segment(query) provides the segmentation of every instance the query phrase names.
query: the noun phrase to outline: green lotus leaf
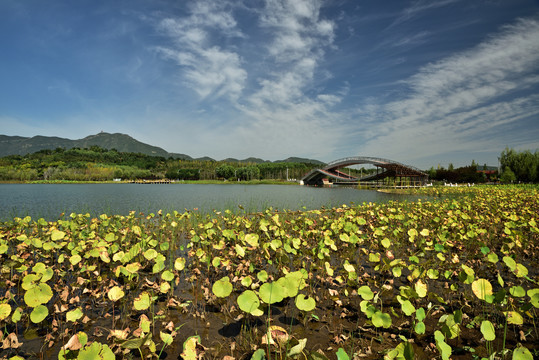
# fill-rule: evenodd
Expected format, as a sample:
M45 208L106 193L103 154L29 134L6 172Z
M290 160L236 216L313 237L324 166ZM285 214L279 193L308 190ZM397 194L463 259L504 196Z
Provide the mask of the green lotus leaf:
M297 344L290 348L290 349L287 354L287 357L290 357L298 355L302 353L305 347L307 342L307 338L302 339L298 340L298 344Z
M268 279L268 274L265 270L261 270L261 271L257 273L257 277L259 281L264 282Z
M361 296L363 300L371 300L374 296L374 294L368 285L364 285L360 287L357 292Z
M244 257L245 255L245 249L241 246L238 244L236 244L235 247L236 254L240 257Z
M523 265L519 263L520 264L517 264L515 269L514 270L515 275L518 277L526 277L528 274L528 269Z
M185 264L186 262L185 258L178 258L175 260L174 267L177 271L181 271L185 268Z
M306 298L304 294L298 294L295 300L296 307L300 310L303 311L313 311L316 306L316 302L314 298L310 297Z
M260 287L259 292L259 296L262 301L268 304L271 304L280 302L285 298L286 291L281 285L276 282L270 283L265 283Z
M384 313L380 311L376 311L373 315L371 320L374 326L377 327L381 327L388 328L391 326L392 320L390 315L386 313Z
M160 339L163 341L164 345L169 345L173 342L174 338L172 335L173 334L162 332L164 331L160 331Z
M115 302L116 301L124 297L125 294L123 290L118 286L114 286L108 291L107 295L110 300Z
M503 259L504 263L510 268L510 270L514 271L515 270L517 265L516 261L512 258L508 256L504 256Z
M244 239L247 244L248 244L252 247L257 248L259 245L259 236L256 234L247 234Z
M445 342L445 338L442 332L438 330L436 330L434 334L435 338L436 346L438 349L442 357L442 360L449 360L452 352L452 348Z
M49 314L48 309L46 306L42 305L37 305L30 314L30 320L34 323L39 323L43 321L48 315Z
M151 336L151 333L145 336L140 338L132 339L127 340L120 344L121 347L127 349L137 349L142 347Z
M171 271L167 270L161 274L162 279L169 282L173 280L175 276L174 275Z
M142 266L139 262L134 262L136 263L130 263L125 266L125 269L131 274L135 274L139 271Z
M525 347L521 346L519 346L513 351L512 360L533 360L533 356L529 350Z
M247 290L238 296L237 301L239 306L242 311L253 314L253 312L258 313L258 309L260 305L260 301L258 297L254 291L250 290Z
M52 231L51 236L51 240L54 241L62 240L65 236L65 232L58 230L57 231L56 229Z
M252 278L249 276L244 277L241 281L241 284L246 287L250 287L252 283Z
M423 321L426 317L425 311L424 308L421 307L416 310L416 319L419 321Z
M110 349L108 345L97 342L93 342L90 346L85 347L78 352L77 360L114 360L115 356L111 349Z
M200 336L197 335L189 337L184 343L183 346L183 351L181 355L181 357L185 360L197 360L199 359L199 355L197 351L197 347L200 343L201 339L200 340Z
M539 288L534 288L536 289L531 289L527 291L527 295L529 296L531 300L531 304L536 308L539 308Z
M74 254L76 255L72 255L69 260L72 265L77 265L82 259L80 255L78 254Z
M18 307L14 310L12 317L11 318L11 319L13 323L15 323L19 322L22 316L23 310L22 308Z
M350 360L350 358L349 356L343 348L341 348L343 347L339 348L337 352L336 351L337 360Z
M264 349L257 349L253 354L251 358L251 360L266 360L265 353Z
M485 299L487 295L491 295L493 294L492 287L491 283L488 280L484 279L478 279L472 283L472 290L475 295L481 300L485 300Z
M402 302L401 306L403 313L409 316L416 312L416 310L412 303L408 300L406 300Z
M11 313L11 307L9 304L5 303L1 304L0 305L0 321L6 319Z
M139 311L148 309L149 308L151 304L151 300L150 296L148 292L144 291L138 297L134 299L133 306L135 310L139 310Z
M41 277L40 275L32 274L27 274L27 275L23 277L23 280L21 286L24 290L28 290L36 286L36 285L39 281Z
M526 293L524 289L520 286L514 286L509 289L510 294L515 297L522 297L526 295Z
M212 292L218 297L225 297L229 296L233 289L233 287L231 283L230 284L230 279L226 276L225 276L212 285Z
M35 307L41 304L45 304L52 298L53 294L52 290L51 290L50 286L45 283L40 283L35 286L29 289L25 292L24 299L26 304L31 307Z
M157 257L158 253L155 249L147 249L143 254L144 257L148 260L152 260Z
M423 298L424 297L427 295L427 284L425 283L420 279L415 284L414 288L419 297Z
M420 322L417 322L414 328L415 332L418 334L424 334L426 329L426 327L423 321L418 321Z
M484 320L481 324L480 330L484 337L487 341L492 341L496 338L495 331L493 324L489 321L488 320Z
M507 318L507 323L509 324L522 325L524 322L524 320L521 314L515 311L507 311L509 312L505 312L505 314Z
M68 312L66 314L66 320L67 322L72 321L70 322L75 322L81 318L84 315L80 307Z

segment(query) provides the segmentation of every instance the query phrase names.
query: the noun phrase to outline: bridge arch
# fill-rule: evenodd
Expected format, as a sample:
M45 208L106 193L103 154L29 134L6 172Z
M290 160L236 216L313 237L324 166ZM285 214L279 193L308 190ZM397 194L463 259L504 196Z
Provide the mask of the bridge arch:
M354 157L349 157L336 160L329 163L324 167L319 169L313 169L302 178L303 183L307 185L324 185L329 179L336 184L357 184L363 182L372 182L382 180L386 178L392 178L399 179L402 184L402 179L408 179L407 183L412 183L418 185L424 185L428 178L428 174L415 167L403 164L392 160L373 157L356 156ZM382 171L359 178L351 176L338 170L341 168L358 164L370 164L375 166Z

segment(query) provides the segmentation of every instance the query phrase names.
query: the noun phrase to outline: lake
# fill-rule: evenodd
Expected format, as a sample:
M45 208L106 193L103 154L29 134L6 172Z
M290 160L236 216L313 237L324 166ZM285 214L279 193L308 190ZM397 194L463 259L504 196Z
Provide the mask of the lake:
M61 213L90 213L93 217L104 213L126 215L132 210L147 214L161 210L165 212L192 210L204 212L219 211L230 209L235 212L240 211L240 204L246 212L262 211L270 207L280 210L308 210L369 202L385 202L391 200L406 200L413 201L421 197L417 195L403 195L382 193L372 190L361 190L343 187L321 188L302 186L270 185L212 184L178 184L156 185L128 184L0 184L0 221L6 221L18 217L30 216L34 219L43 218L50 221L58 219Z

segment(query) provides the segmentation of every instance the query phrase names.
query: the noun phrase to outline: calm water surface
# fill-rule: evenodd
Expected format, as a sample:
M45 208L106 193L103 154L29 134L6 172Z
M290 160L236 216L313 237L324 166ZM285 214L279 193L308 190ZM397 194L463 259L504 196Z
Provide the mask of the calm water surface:
M240 205L248 212L260 211L270 207L281 210L300 210L304 208L308 210L367 202L385 202L391 200L416 200L419 196L387 194L370 190L361 190L350 188L316 188L303 186L261 185L170 184L166 185L118 184L0 184L0 221L6 221L18 217L31 216L34 220L42 217L48 220L57 220L61 213L90 213L93 217L104 213L126 215L132 210L147 214L161 210L165 212L192 210L197 209L202 212L221 211L228 209L238 211Z

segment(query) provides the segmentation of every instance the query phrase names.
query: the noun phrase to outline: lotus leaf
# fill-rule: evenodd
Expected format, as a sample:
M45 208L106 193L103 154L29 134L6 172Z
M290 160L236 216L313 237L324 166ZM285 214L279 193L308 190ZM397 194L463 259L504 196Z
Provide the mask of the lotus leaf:
M262 349L257 349L253 354L251 358L251 360L265 360L265 351Z
M24 290L28 290L34 288L41 278L41 276L39 275L33 274L29 274L25 276L24 277L21 286Z
M158 255L158 252L154 249L147 249L143 254L143 255L147 260L151 260L155 259Z
M347 354L343 348L339 348L337 352L336 351L337 360L350 360L350 358L348 354Z
M230 284L230 279L226 276L225 276L212 285L212 292L218 297L225 297L229 296L233 289L233 287L231 283Z
M370 288L366 285L362 286L358 289L358 294L365 300L371 300L374 296L374 294Z
M163 342L165 345L169 345L173 342L174 336L173 338L172 334L166 333L162 331L160 333L160 338Z
M493 324L489 321L487 320L483 320L485 321L482 321L480 329L481 329L481 332L486 340L488 341L492 341L496 338L495 331Z
M535 308L539 308L539 288L535 288L537 289L532 289L528 290L527 294L531 299L531 303Z
M84 315L81 309L82 308L76 308L76 309L69 311L66 314L66 321L69 322L75 322L81 318Z
M108 345L97 342L93 342L90 346L87 346L80 350L77 359L80 360L114 360L115 356L111 349L110 349Z
M238 296L237 301L239 306L242 311L253 314L253 315L258 316L261 311L259 310L260 302L258 297L255 292L250 290L247 290Z
M149 308L151 304L151 300L150 296L148 292L142 292L138 297L134 299L133 305L135 310L145 310Z
M43 305L37 305L30 314L30 319L33 323L37 323L36 324L41 322L47 317L49 313L47 307Z
M298 344L297 344L290 348L290 349L287 354L287 357L290 357L298 355L302 353L306 345L307 341L307 339L306 338L298 340Z
M515 297L522 297L526 295L526 293L524 289L520 286L514 286L509 289L510 294Z
M247 234L244 239L246 243L250 245L252 247L257 248L259 245L259 236L256 234Z
M516 268L517 264L514 259L508 256L504 256L503 259L504 263L508 266L510 270L514 271Z
M373 325L376 327L381 327L388 328L391 326L392 320L390 315L386 313L384 313L380 311L376 311L373 315L371 320L372 320Z
M284 299L286 292L282 285L281 285L276 282L270 283L265 283L260 287L259 292L260 299L267 304L271 304L280 302Z
M420 278L415 284L414 288L419 297L423 298L424 297L427 295L427 284L425 284Z
M11 307L9 304L5 303L1 304L0 305L0 321L6 319L11 313Z
M57 231L56 229L52 231L51 236L51 240L54 241L62 240L65 236L65 232L58 230Z
M161 293L167 293L171 288L170 282L166 282L166 281L161 283L159 289Z
M524 322L524 320L521 314L515 311L507 311L509 312L505 312L505 314L507 318L507 323L509 324L522 325Z
M175 260L174 267L177 271L181 271L185 268L185 264L186 262L185 258L178 258Z
M426 329L426 327L423 321L418 321L415 326L414 329L417 334L424 334Z
M265 270L261 270L261 271L257 273L257 277L259 281L264 282L268 279L268 275L266 271Z
M445 342L445 338L443 334L443 333L438 330L436 330L434 334L435 338L436 346L438 349L441 355L443 360L449 360L452 352L452 348Z
M485 299L487 295L491 295L493 294L492 290L492 286L488 280L484 279L478 279L472 283L472 290L475 295L481 300L485 300Z
M245 255L245 249L241 246L238 244L236 244L235 247L236 254L240 257L244 257Z
M69 260L72 265L77 265L82 259L80 255L78 254L74 254L76 255L72 255Z
M533 360L533 356L529 350L525 347L521 346L519 346L513 351L512 360Z
M197 336L192 336L190 337L184 342L183 347L183 351L181 355L184 360L197 360L201 358L202 356L200 349L201 345L200 344L200 336L196 335Z
M306 298L304 294L298 294L296 298L295 303L297 308L302 311L313 311L316 306L316 302L314 298L310 297Z
M166 281L170 281L169 282L173 280L175 276L174 275L171 271L167 270L161 274L161 278Z
M247 287L251 286L252 282L252 278L249 276L245 276L247 277L242 278L241 283L243 286Z
M44 283L40 283L35 286L29 289L25 292L24 299L26 304L31 307L35 307L41 304L45 304L52 298L53 294L52 290L51 290L50 286Z
M107 294L108 298L112 301L116 301L124 297L125 294L123 290L118 286L114 286L109 290Z

